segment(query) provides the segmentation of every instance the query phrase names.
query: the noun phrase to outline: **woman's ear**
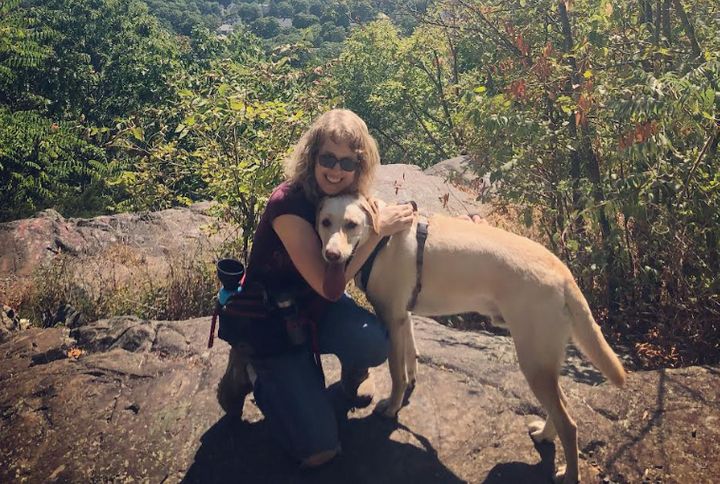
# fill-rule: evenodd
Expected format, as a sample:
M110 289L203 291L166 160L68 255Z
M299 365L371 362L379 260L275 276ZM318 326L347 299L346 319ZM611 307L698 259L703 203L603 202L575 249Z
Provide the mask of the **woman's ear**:
M379 210L377 202L375 199L369 199L363 196L359 196L360 204L362 208L370 218L373 230L377 235L379 232Z

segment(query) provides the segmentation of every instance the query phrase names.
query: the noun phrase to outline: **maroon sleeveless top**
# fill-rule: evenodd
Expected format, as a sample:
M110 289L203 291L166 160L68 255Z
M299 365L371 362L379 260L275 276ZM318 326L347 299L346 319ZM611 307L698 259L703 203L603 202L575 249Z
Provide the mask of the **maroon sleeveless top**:
M294 265L282 242L273 228L272 223L280 215L291 214L300 217L305 220L314 228L316 215L316 207L306 196L301 186L285 181L273 190L255 232L250 256L248 262L247 275L248 281L257 281L263 283L268 290L292 290L306 294L309 290L314 295L321 298L304 279Z

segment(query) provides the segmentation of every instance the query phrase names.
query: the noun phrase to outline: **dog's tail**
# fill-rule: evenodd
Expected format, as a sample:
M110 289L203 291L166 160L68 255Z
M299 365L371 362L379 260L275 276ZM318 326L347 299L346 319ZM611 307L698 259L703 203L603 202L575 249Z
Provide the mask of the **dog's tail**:
M618 386L623 386L626 378L626 373L619 359L610 347L602 334L600 327L595 321L586 300L574 280L570 279L566 285L565 292L566 305L573 321L572 332L575 341L588 358L612 383Z

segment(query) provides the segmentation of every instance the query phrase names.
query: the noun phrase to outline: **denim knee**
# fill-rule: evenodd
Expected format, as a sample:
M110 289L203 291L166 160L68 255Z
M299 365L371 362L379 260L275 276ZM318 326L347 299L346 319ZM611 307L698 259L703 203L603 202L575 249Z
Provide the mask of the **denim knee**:
M370 340L365 348L365 359L368 365L363 365L361 366L374 367L383 364L388 358L390 346L389 338L384 327L380 326L378 329L377 334L371 335L374 337L368 339Z

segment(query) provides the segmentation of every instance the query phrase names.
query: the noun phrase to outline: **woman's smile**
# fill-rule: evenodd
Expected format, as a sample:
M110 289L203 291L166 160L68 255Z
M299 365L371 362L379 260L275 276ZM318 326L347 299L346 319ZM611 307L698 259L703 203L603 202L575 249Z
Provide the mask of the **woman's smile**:
M327 139L321 146L315 161L315 177L318 187L323 194L332 196L343 193L352 186L357 175L357 168L351 171L347 171L347 167L355 168L357 161L357 153L344 142L336 143L331 139Z

